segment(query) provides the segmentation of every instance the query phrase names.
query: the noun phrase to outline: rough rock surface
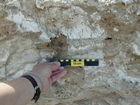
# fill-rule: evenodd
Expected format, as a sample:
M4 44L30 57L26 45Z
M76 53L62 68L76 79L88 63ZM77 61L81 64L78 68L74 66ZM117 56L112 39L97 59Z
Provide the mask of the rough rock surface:
M100 60L100 65L97 67L68 67L66 68L68 72L66 76L54 83L51 89L46 93L42 94L41 98L36 105L140 105L140 0L0 0L0 81L16 78L31 70L34 65L42 60L53 61L62 58L96 58ZM34 105L32 101L29 105Z

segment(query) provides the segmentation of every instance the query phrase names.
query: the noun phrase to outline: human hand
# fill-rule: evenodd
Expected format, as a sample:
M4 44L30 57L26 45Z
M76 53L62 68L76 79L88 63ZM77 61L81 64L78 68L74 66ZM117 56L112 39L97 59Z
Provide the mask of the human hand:
M65 75L67 71L63 68L65 67L60 67L60 63L58 62L47 62L43 63L40 63L34 66L32 71L31 72L36 75L35 77L34 75L31 75L37 82L39 86L40 88L41 86L41 91L44 92L42 91L47 91L49 89L53 82L54 82L59 79ZM41 79L40 80L39 82L39 80L36 76L37 76ZM42 84L40 83L41 80Z

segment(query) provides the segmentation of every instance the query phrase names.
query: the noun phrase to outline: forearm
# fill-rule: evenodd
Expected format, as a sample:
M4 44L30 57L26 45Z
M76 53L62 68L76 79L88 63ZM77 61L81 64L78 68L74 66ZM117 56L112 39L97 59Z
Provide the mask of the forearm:
M25 78L21 78L23 77L17 79L4 83L0 83L0 105L25 105L33 98L34 94L34 89L30 81Z
M58 62L49 62L51 63L44 62L46 63L41 63L34 66L32 72L33 73L28 73L28 75L16 79L5 83L0 83L0 105L26 105L33 97L34 95L34 99L36 102L40 95L40 91L43 92L47 91L50 87L52 83L53 83L57 80L64 76L66 74L66 70L62 67L60 67L60 63ZM40 88L37 88L38 87Z

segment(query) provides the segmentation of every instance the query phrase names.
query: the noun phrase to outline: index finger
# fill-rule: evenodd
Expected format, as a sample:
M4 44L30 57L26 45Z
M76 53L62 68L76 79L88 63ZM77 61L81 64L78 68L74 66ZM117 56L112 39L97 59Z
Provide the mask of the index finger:
M53 71L55 71L59 69L60 67L60 62L51 62L49 63L52 70Z

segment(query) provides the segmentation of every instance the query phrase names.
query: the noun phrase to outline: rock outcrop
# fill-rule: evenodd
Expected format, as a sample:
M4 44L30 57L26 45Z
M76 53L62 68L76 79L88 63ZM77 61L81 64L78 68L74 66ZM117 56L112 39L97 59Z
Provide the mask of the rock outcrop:
M61 79L54 83L50 90L46 93L42 94L40 99L36 105L140 105L140 0L5 0L1 0L0 3L0 79L1 81L13 79L18 77L31 70L34 65L42 60L45 61L54 61L63 58L94 58L99 59L100 63L98 67L66 67L68 73ZM29 105L33 105L32 101Z

